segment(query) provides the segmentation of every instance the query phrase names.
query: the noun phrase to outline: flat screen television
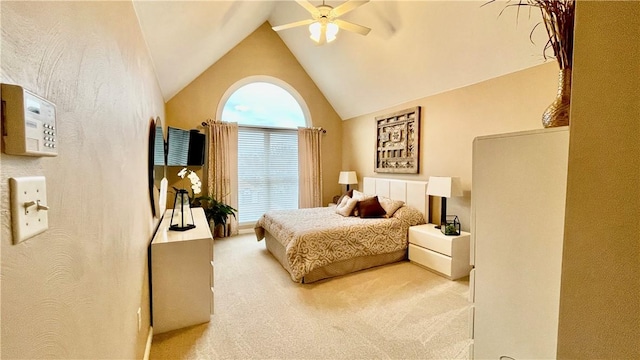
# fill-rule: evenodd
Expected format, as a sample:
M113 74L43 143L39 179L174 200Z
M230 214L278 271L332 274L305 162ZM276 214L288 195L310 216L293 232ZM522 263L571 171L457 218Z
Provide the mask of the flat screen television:
M204 166L206 136L197 130L190 130L189 144L188 151L187 165L194 166Z

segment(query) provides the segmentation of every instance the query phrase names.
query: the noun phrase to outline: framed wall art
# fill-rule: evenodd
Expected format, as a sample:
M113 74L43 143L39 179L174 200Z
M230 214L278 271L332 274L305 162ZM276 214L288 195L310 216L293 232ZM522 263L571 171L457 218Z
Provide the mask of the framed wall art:
M419 105L411 108L383 116L379 116L375 118L377 129L375 164L375 172L384 173L419 173L419 136L420 130L419 126L421 109Z

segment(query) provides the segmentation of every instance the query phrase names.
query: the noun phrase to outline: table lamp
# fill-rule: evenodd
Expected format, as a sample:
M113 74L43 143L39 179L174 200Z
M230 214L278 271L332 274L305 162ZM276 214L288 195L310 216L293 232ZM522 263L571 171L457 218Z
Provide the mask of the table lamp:
M349 191L349 185L356 184L358 183L356 171L341 171L339 175L339 184L345 184L346 186L346 190Z
M454 196L461 196L463 195L460 178L458 177L439 177L431 176L428 181L426 194L432 196L437 196L441 197L441 219L440 224L435 227L439 229L442 224L446 224L446 204L447 198Z

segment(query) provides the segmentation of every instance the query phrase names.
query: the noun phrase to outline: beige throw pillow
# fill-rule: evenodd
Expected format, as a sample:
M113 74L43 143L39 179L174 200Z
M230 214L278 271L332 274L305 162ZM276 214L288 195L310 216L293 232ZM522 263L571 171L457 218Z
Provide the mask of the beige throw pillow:
M385 211L387 216L390 217L401 207L404 205L404 202L399 200L395 200L385 197L379 197L378 199L380 204Z
M350 190L341 195L337 201L335 201L336 204L340 204L342 200L345 196L349 196L349 197L353 198L353 189ZM335 200L335 197L334 198Z
M358 200L351 198L347 195L345 195L337 206L335 211L336 213L346 217L350 216L354 209L358 203Z

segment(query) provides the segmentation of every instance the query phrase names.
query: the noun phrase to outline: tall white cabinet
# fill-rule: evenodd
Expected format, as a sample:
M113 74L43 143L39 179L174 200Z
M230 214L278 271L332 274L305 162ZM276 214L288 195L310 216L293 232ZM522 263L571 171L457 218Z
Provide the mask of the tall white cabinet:
M472 357L479 359L497 359L504 356L516 359L551 359L556 357L566 188L569 133L568 127L557 128L479 137L473 142L472 217L471 232L472 236L471 261L473 267L471 299L474 303L472 314Z

